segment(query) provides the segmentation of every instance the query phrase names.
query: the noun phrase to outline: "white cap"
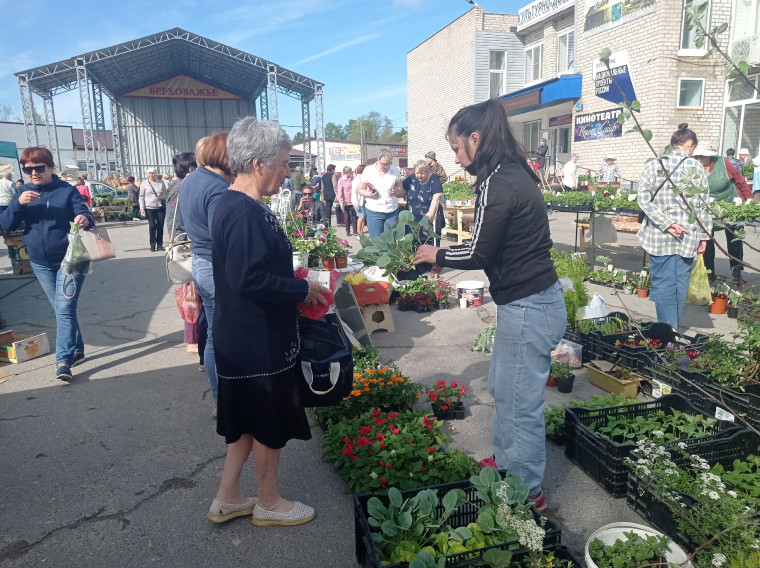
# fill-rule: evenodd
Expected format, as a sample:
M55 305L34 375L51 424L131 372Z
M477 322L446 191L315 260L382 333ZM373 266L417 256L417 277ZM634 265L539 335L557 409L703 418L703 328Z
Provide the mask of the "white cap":
M748 149L746 148L741 148L738 150L738 154L740 155L744 154L749 155L750 153Z
M148 168L147 171L148 174L155 173L156 173L156 169L154 168Z
M693 151L692 156L697 157L701 156L706 157L713 157L718 155L717 150L713 148L705 146L699 146Z

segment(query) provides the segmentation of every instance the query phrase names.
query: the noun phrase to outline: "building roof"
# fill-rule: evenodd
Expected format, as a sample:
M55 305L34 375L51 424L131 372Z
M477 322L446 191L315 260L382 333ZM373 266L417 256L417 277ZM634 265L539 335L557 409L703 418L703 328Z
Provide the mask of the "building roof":
M83 59L89 77L112 96L117 96L180 74L185 74L247 99L253 99L266 89L268 69L273 65L276 70L278 91L306 102L314 97L315 88L323 84L286 69L261 58L179 28L169 30L16 73L16 76L26 75L30 89L40 95L73 90L77 86L76 59Z

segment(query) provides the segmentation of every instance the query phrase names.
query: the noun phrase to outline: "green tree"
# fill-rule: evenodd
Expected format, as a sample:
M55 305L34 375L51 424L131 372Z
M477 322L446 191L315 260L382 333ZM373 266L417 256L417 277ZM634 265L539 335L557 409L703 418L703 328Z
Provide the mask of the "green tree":
M304 137L303 133L299 131L292 138L292 139L293 144L298 144L303 143L305 138Z
M325 127L325 138L330 139L342 140L346 140L346 128L342 126L336 124L332 122L328 122Z

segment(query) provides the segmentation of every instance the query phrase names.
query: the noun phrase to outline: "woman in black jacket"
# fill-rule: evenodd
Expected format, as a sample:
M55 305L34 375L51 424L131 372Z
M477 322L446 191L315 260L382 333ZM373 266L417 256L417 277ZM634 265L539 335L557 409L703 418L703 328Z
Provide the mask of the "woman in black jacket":
M512 134L504 107L495 99L460 109L451 120L447 136L457 162L476 178L474 186L477 196L471 242L445 250L423 244L416 253L415 263L432 262L439 266L467 270L483 269L489 279L489 289L497 308L497 328L489 373L489 391L494 398L495 408L492 427L492 445L496 464L520 476L530 490L529 498L538 512L546 508L546 497L542 485L546 459L544 418L545 384L549 372L551 353L564 334L566 323L564 296L550 256L552 244L545 204L538 187L539 180L528 164L525 153Z

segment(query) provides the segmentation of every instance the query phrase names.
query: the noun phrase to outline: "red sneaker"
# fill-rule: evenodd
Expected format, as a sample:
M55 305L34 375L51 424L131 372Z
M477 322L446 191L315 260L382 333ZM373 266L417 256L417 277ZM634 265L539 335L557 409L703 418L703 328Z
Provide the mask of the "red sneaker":
M527 503L532 505L536 512L541 513L547 508L547 504L545 491L542 490L539 494L534 497L528 497Z

